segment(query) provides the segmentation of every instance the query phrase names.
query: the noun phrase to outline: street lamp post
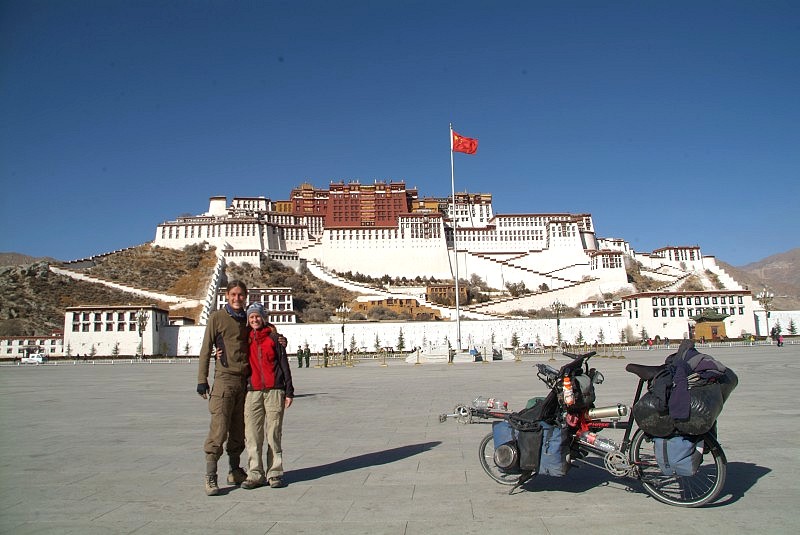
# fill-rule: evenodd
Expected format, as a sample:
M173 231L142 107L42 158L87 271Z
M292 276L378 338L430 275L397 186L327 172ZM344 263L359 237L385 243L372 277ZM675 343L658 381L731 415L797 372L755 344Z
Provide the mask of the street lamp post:
M345 336L345 326L347 319L348 315L351 311L351 308L347 307L345 303L343 303L335 310L340 317L341 322L342 342L342 356L343 364L352 365L347 362L345 357L346 353Z
M772 303L774 298L775 297L773 293L768 291L766 287L755 296L763 308L765 312L765 337L770 336L769 325L768 320L769 322L770 311L772 307Z
M144 352L144 347L143 342L144 332L146 328L149 319L147 314L144 308L140 308L136 315L138 331L140 339L140 353L139 358L143 360Z
M565 311L566 305L557 300L550 304L551 311L556 315L557 334L557 343L560 348L561 345L560 319L560 315Z

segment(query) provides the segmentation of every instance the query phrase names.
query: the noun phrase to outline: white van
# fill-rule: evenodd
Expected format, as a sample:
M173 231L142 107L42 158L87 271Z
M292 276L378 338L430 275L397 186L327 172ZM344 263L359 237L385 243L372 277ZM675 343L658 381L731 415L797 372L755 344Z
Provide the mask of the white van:
M47 355L44 353L35 353L21 358L21 363L36 364L42 364L47 361Z

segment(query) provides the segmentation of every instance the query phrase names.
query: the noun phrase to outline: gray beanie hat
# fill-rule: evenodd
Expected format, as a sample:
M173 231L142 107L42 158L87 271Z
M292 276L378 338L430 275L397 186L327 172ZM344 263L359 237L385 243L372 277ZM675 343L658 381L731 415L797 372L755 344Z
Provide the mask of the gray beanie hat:
M266 319L266 315L265 310L262 303L258 302L249 305L246 312L247 317L256 312L262 319Z

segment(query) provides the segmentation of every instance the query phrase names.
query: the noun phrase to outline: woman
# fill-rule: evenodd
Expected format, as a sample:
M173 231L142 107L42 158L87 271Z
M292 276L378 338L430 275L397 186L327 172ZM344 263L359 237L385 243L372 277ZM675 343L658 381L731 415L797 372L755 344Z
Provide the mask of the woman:
M265 481L273 488L284 487L281 442L284 410L291 406L294 395L294 391L287 353L275 328L267 323L262 303L254 303L247 308L248 323L251 328L250 336L249 355L251 374L248 382L244 408L245 418L245 437L249 460L248 479L241 484L242 489L253 489L264 485ZM263 463L263 447L265 435L268 442L266 472Z

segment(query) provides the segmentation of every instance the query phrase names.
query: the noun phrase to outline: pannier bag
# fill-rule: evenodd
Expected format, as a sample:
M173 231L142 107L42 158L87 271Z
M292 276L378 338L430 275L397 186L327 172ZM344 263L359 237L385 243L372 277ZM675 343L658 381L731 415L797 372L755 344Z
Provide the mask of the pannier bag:
M648 392L642 396L632 409L633 416L638 426L648 434L658 437L665 437L677 432L689 435L698 435L708 432L713 426L719 416L728 397L738 384L738 376L728 367L722 376L713 382L700 386L695 386L689 389L689 418L685 420L674 420L670 415L668 410L653 392Z
M709 431L713 426L722 410L724 402L720 383L712 383L702 386L689 389L689 401L690 415L687 420L675 420L675 427L678 433L688 435L700 435Z
M493 440L495 449L494 454L494 461L498 468L504 472L509 473L518 473L520 466L520 457L517 439L518 433L506 420L493 423Z
M540 454L543 449L543 428L526 431L519 431L517 439L519 447L519 466L521 470L529 471L538 473L540 469Z
M693 476L697 471L702 460L702 453L698 450L698 446L702 446L702 441L692 438L681 436L675 436L668 438L653 438L655 457L660 469L664 475Z
M571 466L568 459L570 440L569 428L542 422L542 439L538 473L541 474L555 476L565 476Z
M493 440L495 449L506 443L513 441L516 437L515 430L511 427L507 421L503 420L504 421L497 421L492 423Z
M512 473L522 470L539 472L540 453L542 449L542 429L539 424L527 426L527 430L516 429L510 425L508 421L493 422L493 441L495 449L494 458L495 464L503 471Z
M724 402L723 388L728 385L720 383L710 383L706 385L690 388L689 393L689 403L690 415L687 420L674 420L670 415L667 409L659 409L660 403L656 396L651 392L646 393L634 406L632 412L637 425L644 431L652 436L663 437L671 435L676 431L683 434L692 435L700 435L709 431L713 426L722 410Z
M657 437L663 437L671 435L674 431L675 423L668 413L668 409L659 407L661 404L657 397L651 392L646 392L632 408L632 414L637 425L647 434Z

